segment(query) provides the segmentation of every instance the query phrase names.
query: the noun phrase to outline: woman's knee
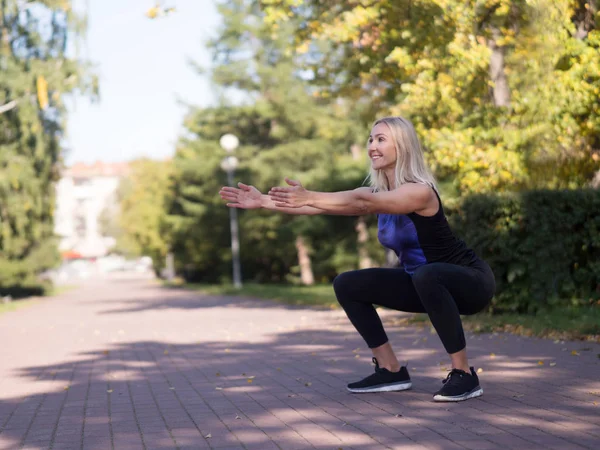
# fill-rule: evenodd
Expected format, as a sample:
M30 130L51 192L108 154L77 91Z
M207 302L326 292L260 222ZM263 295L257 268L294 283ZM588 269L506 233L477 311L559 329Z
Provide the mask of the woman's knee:
M339 299L339 295L347 291L349 285L353 284L353 278L352 274L354 271L344 272L339 274L334 278L333 283L333 287L336 294Z

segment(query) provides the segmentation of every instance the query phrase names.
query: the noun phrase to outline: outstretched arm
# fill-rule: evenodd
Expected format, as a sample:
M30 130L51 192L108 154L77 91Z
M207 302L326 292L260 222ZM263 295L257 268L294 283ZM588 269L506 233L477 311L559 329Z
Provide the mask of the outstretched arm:
M270 197L261 193L258 189L251 185L247 185L242 182L238 183L239 188L226 186L221 188L220 193L221 198L228 202L225 206L242 209L260 209L260 208L296 215L309 215L326 214L323 210L307 206L306 207L294 208L276 207Z
M309 206L323 210L325 214L355 215L378 214L407 214L413 212L419 212L434 213L437 209L437 198L430 187L423 184L409 183L391 191L373 193L370 188L364 187L349 191L333 192L324 192L308 191L300 185L295 185L286 180L292 187L274 187L269 191L269 195L277 207L292 208Z

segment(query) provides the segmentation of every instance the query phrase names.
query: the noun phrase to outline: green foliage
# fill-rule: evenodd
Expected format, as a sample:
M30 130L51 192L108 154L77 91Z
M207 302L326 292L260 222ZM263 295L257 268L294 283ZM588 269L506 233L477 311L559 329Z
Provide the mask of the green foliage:
M23 2L15 0L7 0L0 3L0 247L0 292L16 292L22 290L44 291L45 285L37 278L40 273L56 265L60 261L53 230L54 188L59 172L61 160L61 141L63 134L65 115L63 97L80 89L92 94L95 90L95 79L90 76L85 62L66 56L66 48L70 39L78 40L84 32L83 21L71 11L71 1L52 0Z
M130 172L127 177L122 180L118 190L118 199L120 211L118 217L117 250L128 255L143 255L150 256L153 260L155 271L160 271L164 265L169 246L169 235L166 231L166 204L169 193L170 179L172 171L172 165L170 161L158 161L146 159L139 159L130 163Z
M575 306L595 304L600 297L600 192L596 190L567 190L555 191L544 190L506 195L481 195L469 197L459 206L449 211L449 219L458 235L465 239L491 266L496 276L497 292L491 308L495 311L532 312L551 307Z
M417 127L437 176L443 181L452 181L460 195L496 191L510 191L537 188L574 188L588 186L599 166L600 58L597 2L586 3L572 0L495 0L474 2L461 0L390 0L368 3L337 0L326 2L314 0L261 0L273 34L292 28L295 36L294 47L303 56L318 96L351 99L362 107L363 118L369 123L376 115L397 114L410 118ZM507 83L492 77L492 62Z
M366 129L356 125L355 115L348 103L325 100L311 95L311 88L295 55L289 51L293 36L284 29L274 38L256 1L232 0L219 4L224 24L209 46L213 51L216 64L212 72L215 85L223 89L235 88L246 96L247 102L238 106L223 104L215 108L192 109L185 121L187 132L180 140L174 161L173 194L168 220L173 233L173 249L178 272L190 280L214 281L227 279L231 270L229 213L218 195L219 188L228 182L220 164L226 153L218 146L219 137L226 133L235 133L242 144L235 152L240 162L235 178L256 187L265 194L271 186L282 184L285 176L299 179L306 185L318 190L350 189L359 186L365 178L366 160L353 162L349 147L366 136ZM243 278L274 282L296 279L298 260L295 237L301 234L313 257L315 279L330 280L339 268L350 267L356 259L354 219L290 216L267 211L238 211L240 229Z

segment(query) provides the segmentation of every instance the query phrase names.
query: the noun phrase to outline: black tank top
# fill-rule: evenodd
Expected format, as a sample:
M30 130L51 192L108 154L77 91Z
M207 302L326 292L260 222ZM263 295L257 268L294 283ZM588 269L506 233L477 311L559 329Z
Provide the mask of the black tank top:
M440 207L434 216L423 216L413 212L405 215L378 214L378 238L382 245L393 250L408 273L413 273L420 265L436 262L441 262L465 266L469 266L477 262L478 258L473 250L468 247L465 242L455 236L451 230L445 215L440 197L434 189Z

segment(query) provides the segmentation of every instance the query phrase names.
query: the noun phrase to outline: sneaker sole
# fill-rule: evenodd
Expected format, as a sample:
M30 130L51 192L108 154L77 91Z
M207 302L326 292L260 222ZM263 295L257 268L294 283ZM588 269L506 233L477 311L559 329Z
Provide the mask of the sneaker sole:
M479 387L468 393L462 395L456 396L450 396L434 395L433 400L439 402L455 402L462 401L481 396L483 394L483 390Z
M365 393L382 392L401 391L409 389L412 387L412 382L406 382L402 383L398 383L376 386L364 388L353 388L347 387L347 390L353 393Z

